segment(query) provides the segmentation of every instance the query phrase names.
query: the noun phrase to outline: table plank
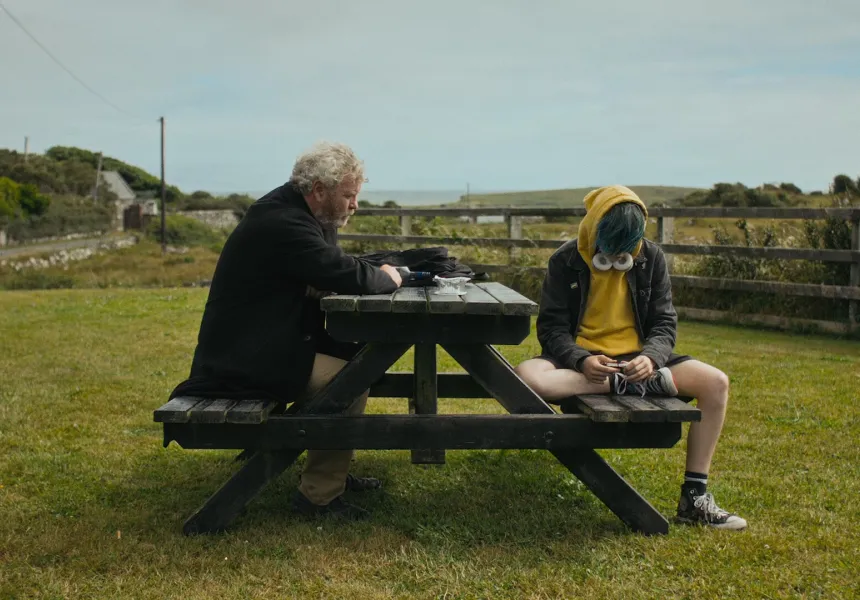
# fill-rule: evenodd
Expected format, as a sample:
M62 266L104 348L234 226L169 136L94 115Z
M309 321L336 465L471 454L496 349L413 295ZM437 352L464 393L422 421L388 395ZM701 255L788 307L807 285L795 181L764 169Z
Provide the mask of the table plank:
M378 295L363 295L358 298L357 310L364 313L371 312L391 312L392 308L392 300L393 294L382 294Z
M517 292L498 282L477 283L479 288L484 290L503 304L502 314L506 315L536 315L539 308L537 304Z
M503 305L493 296L473 283L467 283L466 288L467 294L462 298L465 302L465 312L468 314L500 314L503 309Z
M425 313L428 311L426 290L422 287L405 287L397 290L394 294L391 304L391 312L396 313Z
M321 309L327 312L352 312L356 310L359 296L355 295L332 295L324 298L320 301Z
M435 314L460 314L465 312L466 303L459 295L449 294L437 294L435 289L430 288L427 293L429 312Z

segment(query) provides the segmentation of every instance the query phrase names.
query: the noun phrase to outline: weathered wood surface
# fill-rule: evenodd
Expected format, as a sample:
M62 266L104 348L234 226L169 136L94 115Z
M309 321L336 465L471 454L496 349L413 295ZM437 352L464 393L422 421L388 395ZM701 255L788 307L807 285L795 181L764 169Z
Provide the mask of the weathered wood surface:
M417 415L436 415L438 411L436 346L432 344L417 344L414 350L414 392L409 405L410 413ZM416 448L412 450L411 459L413 464L445 464L445 451L433 442L425 448ZM385 436L391 435L386 432Z
M329 312L327 316L327 331L335 340L357 342L406 343L411 345L418 343L481 343L505 345L517 345L527 338L530 332L530 316L489 315L377 313L343 312Z
M423 313L427 312L427 303L426 290L422 287L406 287L398 289L393 295L391 306L392 313Z
M600 394L580 395L571 398L574 404L595 422L678 422L698 421L702 418L700 410L676 398L649 396L642 398L635 396L612 396Z
M212 423L258 424L265 422L275 405L275 402L256 400L230 400L222 399L216 400L187 397L179 397L171 400L154 411L154 421L164 423L185 423L189 422Z
M438 457L444 459L445 449L551 449L592 448L670 448L679 440L681 431L679 423L594 423L585 415L542 414L496 415L333 415L273 415L265 424L252 428L230 424L167 424L167 434L183 448L212 449L250 449L269 452L306 449L400 449L416 451L420 459Z
M183 423L188 421L190 410L195 406L200 403L202 399L198 398L178 397L169 401L154 411L154 421L165 423Z
M511 315L528 316L538 314L539 307L536 303L519 293L498 282L490 282L478 284L479 287L497 299L503 306L502 313L505 315Z
M461 296L436 293L438 289L435 285L424 288L412 287L401 288L392 294L359 296L344 296L332 295L321 299L321 308L329 313L344 312L418 314L426 313L435 314L504 315L537 315L538 305L524 296L500 283L494 282L476 284L471 282L466 284L466 294Z

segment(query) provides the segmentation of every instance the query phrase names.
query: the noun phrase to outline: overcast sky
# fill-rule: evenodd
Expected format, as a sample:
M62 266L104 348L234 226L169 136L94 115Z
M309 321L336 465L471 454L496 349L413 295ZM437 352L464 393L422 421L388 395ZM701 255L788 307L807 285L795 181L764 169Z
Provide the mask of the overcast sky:
M158 116L167 117L167 179L186 190L266 190L286 180L296 154L320 138L349 142L365 160L371 189L462 189L468 181L474 189L539 189L624 183L710 186L715 181L790 181L809 189L824 189L836 172L860 173L860 0L605 0L601 2L530 0L335 1L247 0L0 0L24 25L86 83L137 119L130 118L98 100L59 68L0 10L0 147L22 149L25 134L36 152L60 144L99 150L157 173L159 168Z

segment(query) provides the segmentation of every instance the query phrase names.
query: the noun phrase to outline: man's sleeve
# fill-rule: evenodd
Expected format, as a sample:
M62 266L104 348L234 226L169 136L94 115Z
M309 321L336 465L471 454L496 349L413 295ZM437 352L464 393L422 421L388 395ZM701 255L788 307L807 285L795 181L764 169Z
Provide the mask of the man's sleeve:
M672 302L671 281L665 257L662 250L658 248L655 257L655 264L652 272L651 293L646 321L646 330L648 334L643 346L642 354L651 358L658 369L664 367L676 343L677 319L677 314Z
M282 262L282 267L286 275L322 291L328 291L340 294L386 294L397 290L397 285L385 272L363 260L348 255L340 247L328 243L313 223L304 219L291 217L283 220L279 223L283 229L277 237L278 250L277 255Z
M581 360L590 356L590 352L575 343L575 339L571 332L571 315L569 307L570 290L565 284L563 260L555 256L550 259L542 288L539 314L537 320L537 332L539 341L544 350L565 367L579 371Z

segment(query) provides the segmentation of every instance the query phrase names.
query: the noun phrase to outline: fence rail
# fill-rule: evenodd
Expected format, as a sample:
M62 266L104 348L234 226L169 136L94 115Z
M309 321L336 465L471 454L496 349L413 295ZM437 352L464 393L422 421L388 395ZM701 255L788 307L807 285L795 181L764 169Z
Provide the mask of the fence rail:
M709 207L649 208L649 217L657 219L657 241L666 253L671 272L674 255L723 255L754 258L815 261L850 264L850 286L835 286L672 275L673 286L757 293L761 292L806 297L849 300L848 329L857 328L860 311L860 208L785 208ZM512 258L516 257L522 248L539 249L556 249L568 241L523 238L523 220L527 217L580 217L585 215L585 208L497 207L472 208L367 208L360 211L360 216L386 216L400 218L401 235L356 234L345 233L338 236L342 241L375 242L379 244L452 245L508 248ZM673 243L674 218L732 218L741 219L820 220L832 218L849 221L852 227L851 250L682 244ZM504 217L507 227L508 237L498 238L412 235L412 217L469 218L474 221L480 216ZM545 271L544 267L522 267L509 265L471 265L476 271L495 272L523 269L539 273Z

